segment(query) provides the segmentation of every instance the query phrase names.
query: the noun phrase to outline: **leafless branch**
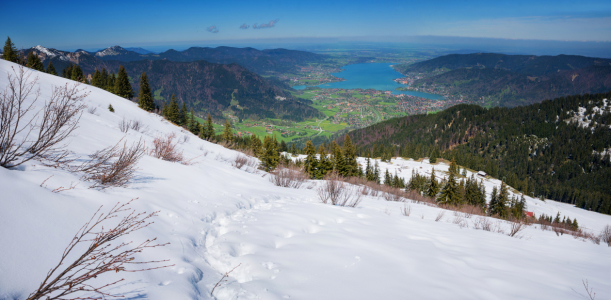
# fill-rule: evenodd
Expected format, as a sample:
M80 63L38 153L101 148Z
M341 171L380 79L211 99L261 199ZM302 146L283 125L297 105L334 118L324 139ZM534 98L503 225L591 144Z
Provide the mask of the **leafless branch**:
M32 159L41 159L57 164L65 163L68 152L61 144L78 126L82 111L86 106L81 102L88 94L79 89L78 85L70 86L66 85L54 87L50 98L46 101L42 110L34 113L33 108L40 95L39 89L34 90L37 86L38 78L31 79L31 73L21 66L16 69L12 68L14 75L8 74L8 84L4 91L0 91L0 166L7 168L15 167Z
M147 249L164 246L168 244L154 244L156 238L147 240L135 246L129 246L134 242L121 242L116 245L110 245L113 241L148 226L153 223L149 220L159 212L148 213L136 213L129 205L133 200L123 204L118 203L106 214L100 212L102 208L101 206L92 217L75 235L64 251L58 264L49 271L37 290L29 295L27 300L44 299L52 300L57 299L84 299L117 298L122 296L109 294L104 290L124 280L120 279L105 284L91 285L89 281L109 272L137 272L167 267L170 265L165 265L157 267L140 267L128 268L132 265L164 263L168 260L135 262L135 256ZM78 256L72 263L67 263L68 257L84 244L89 244L83 253ZM126 215L111 229L105 231L102 223L118 218L120 214ZM94 292L101 297L94 297L87 296L79 297L73 294L82 292Z
M216 284L213 288L211 292L211 296L212 296L214 291L216 288L221 286L222 282L224 282L227 280L224 278L228 277L228 275L241 265L241 263L229 271L226 272L222 277Z

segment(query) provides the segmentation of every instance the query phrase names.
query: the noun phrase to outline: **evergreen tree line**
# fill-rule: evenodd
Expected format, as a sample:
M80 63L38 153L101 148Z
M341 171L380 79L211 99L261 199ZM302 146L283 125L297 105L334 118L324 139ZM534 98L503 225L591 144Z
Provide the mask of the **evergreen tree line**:
M433 115L416 115L393 119L351 132L360 156L382 157L395 156L417 159L428 156L433 163L439 158L449 159L454 157L459 164L474 170L482 170L494 177L503 179L505 183L528 195L547 198L572 204L585 209L611 214L611 159L609 154L598 154L611 147L611 109L595 111L596 107L603 107L603 99L611 99L611 92L604 94L569 96L522 107L486 109L475 105L458 105ZM566 122L580 107L585 108L588 116L581 121L590 122L585 126L580 126L575 122Z

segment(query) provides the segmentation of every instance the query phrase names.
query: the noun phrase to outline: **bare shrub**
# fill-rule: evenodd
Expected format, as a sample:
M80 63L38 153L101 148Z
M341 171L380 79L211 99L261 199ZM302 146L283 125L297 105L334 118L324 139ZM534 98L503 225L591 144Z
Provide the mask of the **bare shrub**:
M139 132L142 128L143 127L141 122L138 120L132 120L130 126L131 129Z
M611 227L610 225L606 225L602 230L600 234L600 240L608 244L609 247L611 247Z
M493 224L493 228L492 231L497 233L504 234L505 232L502 225L500 219Z
M121 148L120 141L114 146L96 152L90 156L90 160L85 162L80 166L73 170L85 172L83 179L95 182L90 188L122 187L127 186L130 181L134 176L137 163L144 154L144 144L141 140L133 144L128 148L125 141Z
M442 209L438 214L435 219L436 222L442 220L443 216L444 218L445 213L444 209L443 211Z
M211 296L212 296L214 291L216 288L221 286L223 282L228 281L224 278L227 278L231 272L232 272L241 265L241 263L237 265L237 266L230 270L225 273L224 274L218 282L216 283L211 292Z
M132 200L124 204L117 203L107 214L100 213L101 206L92 217L75 235L64 251L58 264L49 271L37 290L30 294L26 300L45 299L97 299L109 297L115 298L122 297L107 293L105 290L124 280L122 279L112 282L95 286L89 283L88 281L110 272L114 273L125 272L138 272L168 267L171 265L166 265L148 268L144 267L128 268L129 265L156 264L168 261L166 260L137 262L135 256L148 249L163 246L168 244L154 244L156 238L147 240L135 246L130 247L131 242L118 242L115 246L111 245L115 240L148 226L153 223L150 218L157 216L158 212L148 213L136 213L133 209L128 207ZM105 231L103 224L111 222L119 216L126 214L115 227ZM81 292L93 292L99 294L100 298L82 297L73 294ZM67 265L67 260L71 254L77 254L77 259ZM83 247L84 251L80 255L73 252L79 251Z
M123 133L127 133L130 128L130 122L125 119L122 119L119 123L118 125L121 132Z
M177 147L177 143L173 142L176 136L175 133L171 133L164 136L159 136L154 139L153 143L153 147L148 154L153 157L172 162L183 162L184 160L182 151L178 151Z
M240 169L245 165L246 165L249 159L248 157L242 154L238 154L232 163L233 166L239 169Z
M97 107L93 106L91 106L87 108L87 112L91 114L94 114L95 115L97 111Z
M41 159L58 164L64 163L69 152L61 144L78 126L82 111L86 106L81 102L88 94L78 89L78 85L70 86L66 85L54 87L49 99L45 101L44 107L39 112L33 113L34 106L40 95L40 89L36 90L38 78L31 79L31 72L26 71L25 67L19 66L16 71L13 67L13 75L8 74L8 81L5 90L0 92L0 166L7 168L15 167L32 159ZM31 98L30 104L25 103ZM27 113L32 115L26 118Z
M283 187L299 189L308 179L308 175L301 169L292 164L288 166L279 166L271 173L270 180L274 185Z
M460 226L461 228L465 226L466 222L464 216L460 213L457 213L452 221L452 223Z
M480 217L477 218L474 223L474 228L477 229L481 229L487 231L491 231L492 227L492 223L488 218L480 216Z
M405 216L410 216L411 212L411 206L407 204L406 203L402 209L401 208L401 213Z
M350 186L352 185L347 186L343 182L339 180L339 175L332 173L334 174L328 175L322 184L317 190L320 200L325 204L330 202L331 204L341 206L356 207L360 202L362 197L362 193L355 189Z
M508 235L511 237L521 237L516 235L519 233L526 228L526 226L523 222L519 221L513 221L515 222L510 222L510 231Z

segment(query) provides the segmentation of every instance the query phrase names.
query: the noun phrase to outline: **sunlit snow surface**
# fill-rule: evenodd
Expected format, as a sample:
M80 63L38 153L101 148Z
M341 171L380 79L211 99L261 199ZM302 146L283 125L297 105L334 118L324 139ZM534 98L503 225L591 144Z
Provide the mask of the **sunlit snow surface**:
M410 202L411 216L403 216L399 211L405 204L368 197L356 208L336 207L319 203L314 186L320 182L311 182L298 189L279 188L271 184L263 172L247 168L240 170L230 165L237 153L199 139L155 115L144 112L131 102L90 86L85 86L91 94L85 99L87 106L97 108L95 114L84 112L79 128L70 140L69 148L81 157L117 143L122 137L131 142L141 138L150 146L155 136L172 132L187 139L180 147L187 158L196 158L197 164L189 166L162 161L145 155L140 162L136 180L127 188L114 188L101 191L90 189L80 176L32 162L14 170L0 169L0 299L25 299L57 261L74 234L101 204L107 209L116 203L138 198L133 205L139 211L160 211L153 225L127 237L137 243L155 236L171 245L144 252L140 260L170 259L175 266L143 273L113 273L95 280L96 285L123 278L127 279L109 292L124 295L129 299L513 299L583 299L586 294L581 281L586 279L597 294L596 299L611 299L611 248L532 227L526 229L520 239L497 233L473 229L469 218L469 228L462 228L452 223L453 213L448 211L440 222L434 222L440 209ZM527 198L529 210L554 216L556 212L578 219L579 224L598 233L605 224L611 224L611 216L586 211L549 200L545 202ZM415 167L421 173L433 167L425 162L396 160L380 166L407 178ZM62 85L70 80L33 71L40 80L41 96L38 105L49 95L52 85ZM126 135L119 130L118 124L123 118L142 121L146 128L143 133L130 130ZM0 87L6 87L6 74L14 64L0 60ZM223 273L240 264L224 283L210 297L210 292ZM80 184L74 189L59 193L51 192L58 186L70 186L71 182ZM437 164L438 176L449 167L444 164ZM486 180L488 193L498 181ZM107 110L109 103L115 108L115 114Z

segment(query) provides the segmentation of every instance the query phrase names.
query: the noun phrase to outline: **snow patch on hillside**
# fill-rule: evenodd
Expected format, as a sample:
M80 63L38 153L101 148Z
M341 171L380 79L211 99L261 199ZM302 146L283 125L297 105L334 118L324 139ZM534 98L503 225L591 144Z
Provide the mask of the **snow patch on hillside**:
M299 189L280 188L270 183L268 174L251 168L237 169L230 164L239 153L205 141L155 115L139 109L136 104L92 86L84 86L90 93L84 103L97 111L84 114L67 147L81 158L124 139L130 143L141 139L149 146L156 136L175 133L182 142L179 146L187 158L195 158L195 165L183 165L145 156L139 162L135 180L129 187L100 190L90 189L80 175L30 162L14 170L0 169L0 299L25 299L55 263L74 234L101 204L107 209L116 203L138 198L132 205L139 211L161 211L153 225L130 235L127 240L138 242L154 237L171 245L141 253L141 261L169 259L176 266L142 273L108 274L94 280L94 285L124 278L125 282L110 291L134 299L407 299L572 299L586 296L581 281L586 278L599 299L611 299L609 248L529 226L520 240L501 233L472 229L473 219L467 219L468 228L454 224L455 215L449 210L441 221L434 220L443 209L414 203L389 202L368 195L356 209L321 204L315 190L320 181L310 181ZM527 197L529 210L549 214L560 213L578 219L580 225L595 230L611 222L611 217L579 209L553 201L542 201ZM413 170L427 174L434 166L438 176L445 176L448 165L397 159L379 166L407 179ZM33 70L40 80L41 97L35 106L38 110L55 86L75 82ZM121 132L118 125L123 119L140 121L147 130ZM7 85L6 74L16 65L0 59L0 89ZM212 289L224 273L239 265L223 284L210 295ZM60 186L69 186L71 182L78 183L75 189L57 193L51 191ZM486 190L500 183L497 179L485 178ZM508 223L491 219L499 230L507 231ZM413 210L408 218L399 212L406 204ZM109 104L115 108L114 114L107 110Z

